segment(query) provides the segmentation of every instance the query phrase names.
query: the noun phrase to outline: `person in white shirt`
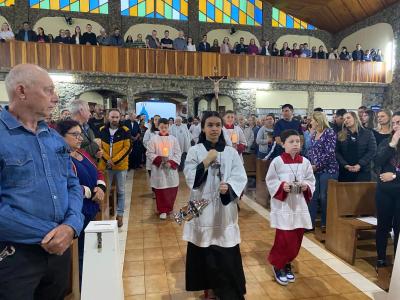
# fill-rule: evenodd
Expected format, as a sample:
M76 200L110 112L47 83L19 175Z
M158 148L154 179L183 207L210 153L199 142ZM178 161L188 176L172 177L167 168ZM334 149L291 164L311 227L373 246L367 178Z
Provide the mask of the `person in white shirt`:
M170 127L169 131L171 135L176 137L178 141L182 154L179 169L181 171L183 170L186 157L188 151L191 146L191 135L186 125L182 123L182 119L179 115L175 120L175 124L174 124Z
M11 30L9 24L5 22L5 23L2 24L0 32L0 39L7 41L12 40L14 40L14 34Z
M186 272L186 290L191 291L205 290L205 299L243 299L246 292L245 279L239 245L241 241L238 220L238 213L237 202L247 183L247 176L238 154L234 148L227 146L222 131L223 122L217 111L203 113L201 124L202 131L200 135L198 144L190 148L186 159L184 172L187 185L191 190L190 199L195 200L203 199L210 202L199 216L184 223L183 240L187 241Z
M151 186L154 190L156 198L157 209L160 219L166 220L168 214L172 212L178 190L179 182L179 175L177 169L181 159L181 152L177 138L169 134L169 129L168 120L164 118L161 118L158 123L159 133L152 136L147 146L147 156L151 164Z
M199 122L199 118L198 117L194 117L193 120L193 124L190 126L189 131L191 133L192 139L193 144L197 144L199 137L199 136L201 132L201 126Z
M225 138L226 144L235 148L239 154L241 158L242 162L243 161L242 154L245 150L247 146L247 142L244 134L242 129L238 126L234 125L235 117L235 113L231 110L227 110L224 116L224 122L223 133Z
M187 40L187 51L196 52L196 47L193 43L193 41L192 37L188 37Z

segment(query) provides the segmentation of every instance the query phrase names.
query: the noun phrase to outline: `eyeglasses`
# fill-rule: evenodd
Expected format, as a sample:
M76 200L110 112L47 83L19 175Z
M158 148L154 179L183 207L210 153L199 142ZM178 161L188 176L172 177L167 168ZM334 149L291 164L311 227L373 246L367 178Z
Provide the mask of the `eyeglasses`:
M83 139L84 136L83 133L75 132L71 132L73 133L66 133L76 138L77 139Z

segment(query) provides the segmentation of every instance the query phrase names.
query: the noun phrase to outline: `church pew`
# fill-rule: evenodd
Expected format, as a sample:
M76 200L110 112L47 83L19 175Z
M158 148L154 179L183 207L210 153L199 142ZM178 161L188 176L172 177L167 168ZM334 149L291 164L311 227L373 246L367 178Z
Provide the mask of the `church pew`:
M256 155L252 153L243 153L244 166L246 171L247 176L255 176L256 174Z
M270 206L270 197L266 184L265 178L271 161L270 160L266 161L257 158L256 163L256 202L264 206L264 207L269 208Z
M329 180L328 187L326 236L325 245L327 249L350 264L354 264L356 252L358 233L364 230L375 230L376 226L367 223L357 219L357 217L364 216L374 216L376 212L375 201L375 197L376 183L372 182L360 182L348 183L338 182L334 180Z

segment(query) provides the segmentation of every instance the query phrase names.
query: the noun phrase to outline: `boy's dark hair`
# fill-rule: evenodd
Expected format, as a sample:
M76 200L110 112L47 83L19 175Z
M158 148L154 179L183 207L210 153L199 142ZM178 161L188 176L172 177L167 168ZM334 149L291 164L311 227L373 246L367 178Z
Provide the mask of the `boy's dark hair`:
M169 125L169 123L168 119L164 118L160 118L158 122L159 126L161 124Z
M120 113L118 114L122 115L120 110L117 108L111 108L110 110L109 108L108 115L109 113L114 111Z
M357 109L360 109L367 110L367 107L365 106L361 106Z
M293 111L294 109L292 105L290 104L284 104L281 108L282 110L286 108L288 108Z
M299 131L297 131L293 129L287 129L282 132L280 136L282 143L285 143L286 139L290 137L291 136L295 135L296 136L300 136L298 132Z
M320 107L318 107L314 109L314 112L323 112L323 109Z
M336 111L336 116L345 116L343 115L347 113L347 110L345 109L339 109L337 110Z
M235 112L231 110L227 110L224 115L224 116L228 114L234 114L235 116Z

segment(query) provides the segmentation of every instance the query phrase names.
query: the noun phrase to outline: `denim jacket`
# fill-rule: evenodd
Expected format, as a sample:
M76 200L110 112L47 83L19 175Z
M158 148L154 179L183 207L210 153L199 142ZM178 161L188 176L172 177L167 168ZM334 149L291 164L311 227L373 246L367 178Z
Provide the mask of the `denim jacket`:
M68 147L61 136L55 131L47 126L44 121L39 122L36 134L28 130L5 108L0 114L0 241L4 241L28 244L39 244L47 233L59 225L63 224L68 225L74 229L76 236L83 229L83 216L81 212L83 199L82 190L78 180L73 171Z

